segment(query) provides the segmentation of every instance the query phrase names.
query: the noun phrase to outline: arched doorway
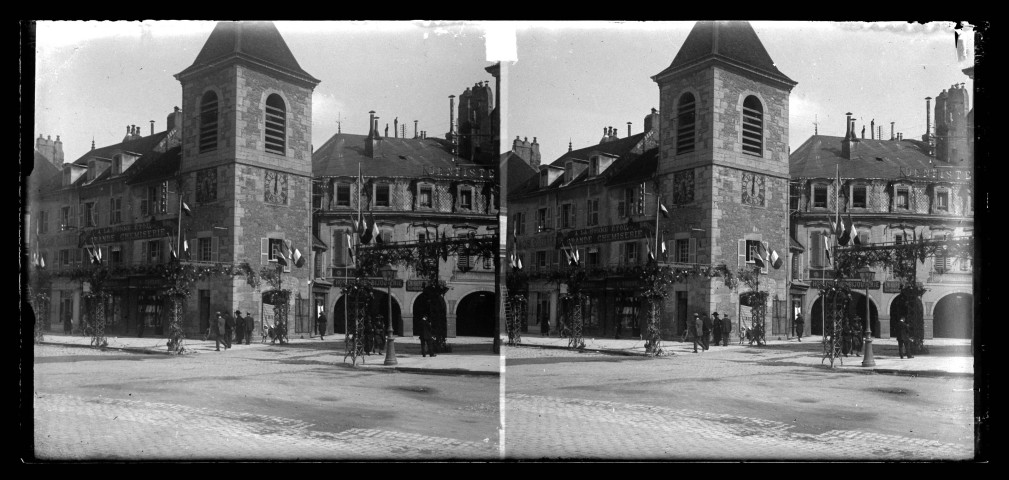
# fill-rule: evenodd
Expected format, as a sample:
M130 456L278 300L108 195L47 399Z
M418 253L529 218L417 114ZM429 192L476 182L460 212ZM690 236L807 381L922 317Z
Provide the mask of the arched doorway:
M866 298L864 294L860 294L853 290L852 293L852 300L849 304L849 308L848 313L850 317L858 316L862 323L859 332L864 328L864 320L866 309ZM870 317L870 324L871 334L873 338L880 338L880 326L877 307L870 299L869 305Z
M346 312L345 305L345 300L346 296L342 295L335 303L332 310L334 321L334 333L343 334L355 328L355 320L352 312ZM374 296L367 308L368 314L374 316L380 315L384 318L387 314L388 306L388 297L386 293L377 289L373 291ZM393 326L394 334L398 336L402 336L402 321L401 310L398 302L394 296L392 305L393 321ZM350 314L350 318L345 321L345 312Z
M456 315L456 336L494 337L495 301L494 293L481 291L468 294L459 302Z
M905 294L900 294L893 299L890 305L890 336L895 338L897 335L898 329L897 325L900 318L904 318L908 317L905 298ZM918 311L923 310L921 299L916 299Z
M972 338L973 326L973 295L966 293L954 293L945 296L936 303L933 313L933 338L954 338L967 339Z
M420 321L423 316L427 316L432 320L437 317L432 315L431 308L430 295L425 292L419 295L414 301L413 306L413 332L414 336L418 336L421 331ZM446 312L445 300L442 298L439 303L440 305L436 304L435 308L442 312ZM444 314L440 318L444 319ZM435 327L434 322L431 327Z

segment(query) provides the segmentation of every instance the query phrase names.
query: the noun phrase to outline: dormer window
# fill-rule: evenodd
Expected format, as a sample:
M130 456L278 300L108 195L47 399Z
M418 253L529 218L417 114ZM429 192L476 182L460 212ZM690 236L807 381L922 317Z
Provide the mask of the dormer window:
M909 186L895 186L894 207L898 209L905 209L905 210L909 208Z
M867 208L867 185L855 185L851 187L852 189L852 208Z
M594 177L599 175L599 156L595 156L590 159L589 176Z
M88 163L88 181L94 181L97 176L97 166L95 160L90 160Z
M390 207L390 185L386 184L380 184L375 186L375 206L380 207Z
M473 189L469 187L461 187L459 194L459 208L462 210L473 210Z
M935 192L934 209L937 212L949 212L949 191L944 188L937 188Z
M418 207L425 208L433 208L433 186L428 184L423 184L418 186Z
M827 185L823 184L817 184L813 186L813 208L827 208Z
M350 184L344 184L338 183L335 187L336 206L341 207L349 207L351 204L351 188Z
M540 187L543 188L548 187L549 175L548 170L544 169L540 171Z
M112 175L118 175L122 173L122 155L116 155L113 157L112 170Z
M565 183L570 183L573 179L574 175L573 174L574 170L573 166L573 162L568 161L565 165Z

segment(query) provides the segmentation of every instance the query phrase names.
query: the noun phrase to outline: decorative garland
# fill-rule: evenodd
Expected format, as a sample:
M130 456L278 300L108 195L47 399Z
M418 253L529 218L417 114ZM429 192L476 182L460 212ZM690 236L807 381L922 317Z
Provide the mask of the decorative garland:
M341 289L345 299L349 302L347 306L349 312L353 312L354 317L354 330L345 337L346 353L343 361L350 357L354 367L359 358L364 364L364 325L368 320L367 309L374 297L373 285L362 277L358 276L349 280Z

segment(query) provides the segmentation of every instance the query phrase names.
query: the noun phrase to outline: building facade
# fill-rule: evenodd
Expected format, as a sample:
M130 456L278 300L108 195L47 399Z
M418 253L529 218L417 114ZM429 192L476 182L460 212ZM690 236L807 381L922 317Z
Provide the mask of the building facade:
M313 230L315 237L313 297L316 308L326 311L334 332L346 333L346 307L341 287L356 275L352 250L358 242L357 228L358 212L362 212L368 226L376 223L383 245L406 245L442 239L495 236L497 232L498 204L496 168L473 164L451 153L454 146L450 141L436 138L389 138L380 136L373 113L368 135L337 133L313 153L314 198ZM449 336L493 336L495 331L495 267L493 259L469 255L455 255L439 261L439 278L445 281L449 289L445 296L446 325L434 326ZM392 326L396 335L412 336L418 334L420 316L428 313L429 301L423 291L425 279L418 277L414 269L398 265L396 279L389 284L382 278L370 279L376 287L372 310L385 316L387 301L386 291L390 284L393 298Z

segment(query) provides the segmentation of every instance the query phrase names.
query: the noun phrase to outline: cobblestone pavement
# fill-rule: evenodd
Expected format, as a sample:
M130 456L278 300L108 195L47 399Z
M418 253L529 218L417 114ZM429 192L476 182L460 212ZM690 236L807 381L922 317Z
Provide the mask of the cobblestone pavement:
M534 348L510 348L506 349L505 447L508 458L568 458L732 460L964 460L973 458L972 427L971 382L962 378L919 378L839 372L795 362L773 352L757 351L743 355L711 350L703 354L652 359Z
M35 453L42 460L55 459L124 460L133 459L233 460L278 459L282 460L371 458L404 459L458 458L463 459L493 458L499 455L498 444L489 442L482 443L376 429L355 428L336 433L313 430L313 424L288 418L193 407L177 404L54 394L38 394L35 398ZM54 441L61 438L77 439L72 442Z
M502 454L497 433L500 417L497 377L470 377L370 371L340 367L338 352L290 349L250 348L181 357L50 345L34 347L34 456L40 460L327 460L352 459L420 460L429 459L495 460Z

